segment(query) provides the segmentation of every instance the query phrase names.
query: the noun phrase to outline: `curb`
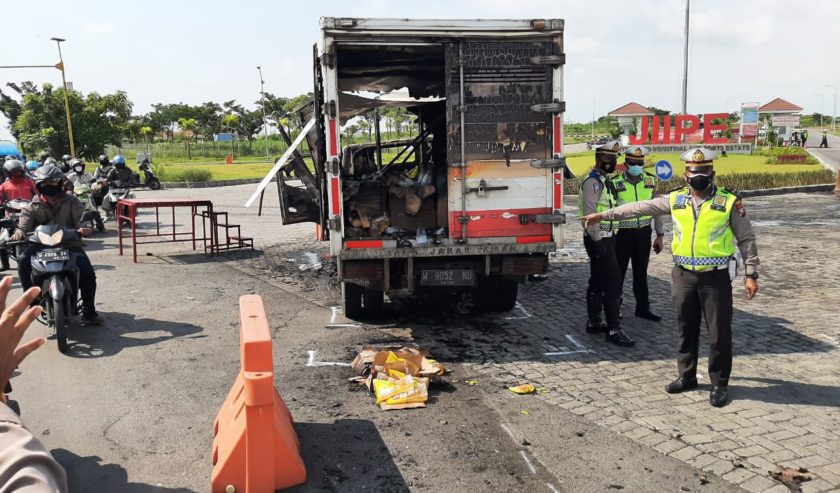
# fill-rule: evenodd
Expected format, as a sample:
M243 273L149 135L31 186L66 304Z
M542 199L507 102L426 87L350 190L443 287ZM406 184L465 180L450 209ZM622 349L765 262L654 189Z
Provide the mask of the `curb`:
M829 192L834 190L834 184L819 184L817 185L811 185L791 187L786 187L770 189L763 189L738 192L742 197L769 196L796 193Z
M262 178L250 178L248 179L227 180L196 182L162 182L161 184L164 189L193 188L207 188L229 186L247 184L252 184L261 182ZM277 180L272 178L272 182Z

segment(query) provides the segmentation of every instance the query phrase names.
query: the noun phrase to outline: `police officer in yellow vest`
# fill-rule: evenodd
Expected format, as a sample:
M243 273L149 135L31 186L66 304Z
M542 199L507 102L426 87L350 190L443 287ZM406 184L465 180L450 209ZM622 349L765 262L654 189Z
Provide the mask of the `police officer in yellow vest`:
M680 332L680 345L678 353L679 378L666 386L667 393L677 393L697 388L696 376L701 316L707 321L710 345L708 369L712 385L709 402L717 408L728 403L728 386L732 363L732 285L736 244L744 260L746 297L751 300L758 291L757 270L759 262L754 234L744 208L736 194L714 184L713 160L717 157L715 152L701 147L689 150L680 157L686 164L684 176L688 186L651 200L629 204L613 209L588 215L584 220L585 226L596 225L603 220L612 221L647 215L671 215L674 227L672 249L675 265L672 274L672 296Z
M622 346L632 346L636 343L622 331L620 325L621 276L619 270L615 250L615 234L617 230L617 223L606 221L586 228L584 234L584 245L590 260L590 275L586 301L588 314L587 333L606 332L606 341ZM618 141L611 141L598 148L595 155L596 163L589 175L582 183L579 195L579 212L580 216L608 210L616 205L616 191L608 175L614 172L621 147ZM606 318L606 325L601 317L602 308Z
M661 252L664 240L664 234L661 217L649 215L618 221L619 232L616 236L616 253L623 286L629 262L633 262L633 290L636 303L635 312L636 316L657 322L661 320L660 316L652 312L650 308L647 272L651 248L651 222L656 232L656 239L653 243L653 249L657 254ZM622 205L652 199L656 185L656 176L643 170L645 157L650 151L644 146L633 146L625 149L625 172L612 178L617 194L617 205Z

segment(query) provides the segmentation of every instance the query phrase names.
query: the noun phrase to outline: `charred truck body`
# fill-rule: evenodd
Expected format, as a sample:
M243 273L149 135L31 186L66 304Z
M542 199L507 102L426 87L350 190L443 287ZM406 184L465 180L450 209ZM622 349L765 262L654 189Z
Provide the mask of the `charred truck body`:
M563 20L419 20L348 18L321 18L322 52L315 48L313 101L295 111L304 131L314 167L308 167L303 154L295 152L277 175L284 223L316 222L322 239L330 242L332 254L337 258L346 314L352 318L376 313L382 306L384 295L414 294L422 291L473 290L477 307L489 310L509 310L515 305L519 283L529 275L547 272L548 256L562 241L562 195L565 166L562 150L563 86ZM395 106L416 119L414 138L383 142L380 113ZM341 146L340 126L355 118L369 121L376 143Z

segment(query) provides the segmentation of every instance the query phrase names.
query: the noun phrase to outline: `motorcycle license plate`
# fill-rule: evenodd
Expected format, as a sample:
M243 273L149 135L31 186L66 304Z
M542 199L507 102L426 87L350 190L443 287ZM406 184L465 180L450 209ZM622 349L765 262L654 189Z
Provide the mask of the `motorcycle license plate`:
M443 269L441 270L422 270L420 281L421 285L430 286L475 286L475 273L471 270L449 269Z
M69 259L69 251L65 250L58 250L54 251L42 251L37 253L37 259L42 262L47 261L64 261Z

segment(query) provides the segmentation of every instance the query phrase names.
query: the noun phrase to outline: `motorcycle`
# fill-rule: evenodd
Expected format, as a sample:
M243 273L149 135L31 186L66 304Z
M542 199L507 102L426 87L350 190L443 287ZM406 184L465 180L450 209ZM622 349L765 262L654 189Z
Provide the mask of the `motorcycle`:
M85 210L90 213L90 218L87 223L82 224L103 233L105 228L104 222L93 197L93 191L91 187L83 184L74 186L74 193L79 200L85 205Z
M103 205L106 211L106 220L116 220L117 215L115 209L117 202L121 199L131 199L135 198L133 191L129 188L127 184L120 182L109 183L108 193L103 201ZM105 207L105 201L107 201L109 205Z
M29 205L30 201L22 199L15 199L7 202L2 206L3 212L2 217L4 218L0 220L0 250L5 250L7 256L17 262L17 248L7 245L17 226L21 215L21 211Z
M158 190L161 188L161 184L160 180L156 177L152 169L148 160L144 160L139 166L139 170L143 173L144 177L142 183L145 186L152 190Z
M21 242L35 249L31 258L33 285L41 287L41 292L34 302L44 308L38 320L54 330L60 353L66 353L68 347L66 330L70 318L79 314L82 308L79 296L79 270L67 244L80 238L76 230L63 228L57 225L40 225L33 232L28 234L25 240ZM82 218L83 223L91 218L87 211Z

